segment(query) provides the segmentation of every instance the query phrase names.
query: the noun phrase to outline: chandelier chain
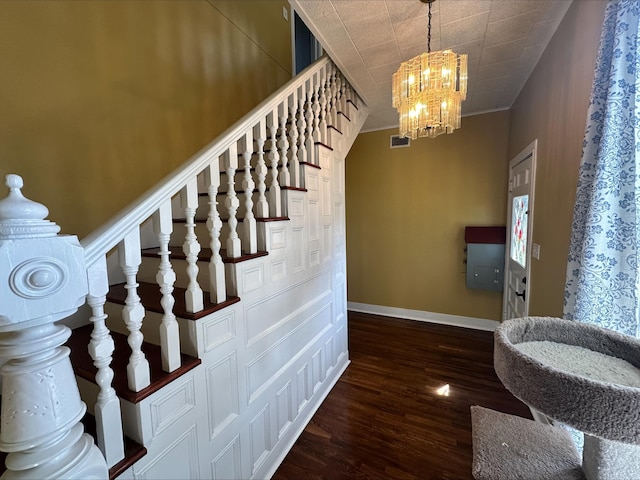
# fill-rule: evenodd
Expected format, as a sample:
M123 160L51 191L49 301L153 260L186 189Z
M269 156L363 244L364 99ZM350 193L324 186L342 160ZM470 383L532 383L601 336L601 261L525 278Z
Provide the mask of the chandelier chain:
M431 49L430 45L431 39L431 21L432 17L431 10L431 2L429 2L428 5L428 36L427 34L428 46L427 44L428 49L427 52L431 54Z

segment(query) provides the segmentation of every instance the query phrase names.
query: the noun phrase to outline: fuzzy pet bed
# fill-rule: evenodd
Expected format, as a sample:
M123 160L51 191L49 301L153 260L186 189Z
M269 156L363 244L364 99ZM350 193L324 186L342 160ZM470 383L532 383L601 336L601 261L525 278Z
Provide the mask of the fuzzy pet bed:
M498 412L478 406L471 406L473 445L473 475L476 480L538 480L542 479L565 480L581 480L585 478L581 468L581 459L567 431L561 428L543 424L519 417Z
M498 376L508 390L524 402L554 419L595 437L625 443L640 444L640 341L596 326L561 319L541 317L526 317L505 322L495 332L494 366Z

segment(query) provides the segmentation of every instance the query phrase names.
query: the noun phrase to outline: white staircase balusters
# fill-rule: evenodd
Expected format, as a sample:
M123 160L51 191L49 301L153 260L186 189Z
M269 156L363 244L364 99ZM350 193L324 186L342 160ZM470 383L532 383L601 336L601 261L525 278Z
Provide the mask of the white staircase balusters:
M164 313L160 327L160 334L162 369L166 372L172 372L181 366L180 345L179 327L173 311L175 300L173 296L174 284L176 280L176 275L172 267L170 260L169 242L173 227L171 200L167 199L153 216L153 229L158 238L160 250L159 252L160 260L159 268L156 277L162 296L160 302Z
M186 311L192 313L203 310L203 292L198 282L197 277L199 269L197 263L199 254L201 247L197 239L195 231L195 216L198 204L197 177L193 176L186 184L180 193L181 197L181 206L184 211L186 232L185 239L183 246L183 252L186 257L187 265L186 269L189 280L185 293L185 305Z
M269 187L267 196L269 204L269 217L280 217L282 213L281 190L278 181L278 173L279 155L277 147L278 110L279 107L275 107L271 113L267 117L267 125L270 131L270 147L268 156L270 167L270 176Z
M241 241L237 232L237 211L239 207L239 201L235 189L235 174L238 167L238 156L237 143L233 142L223 156L228 183L227 194L225 201L225 205L228 212L228 216L229 234L226 243L226 250L229 257L233 258L241 256Z
M307 126L305 114L306 88L306 81L300 88L296 90L298 97L297 125L298 129L298 143L299 141L298 156L299 162L304 163L308 163L308 152L305 145ZM303 186L303 178L301 174L300 179L300 186Z
M150 385L150 375L149 364L141 348L144 339L141 329L145 311L137 291L138 284L135 278L141 263L141 252L139 230L134 229L124 237L118 248L119 261L126 278L125 288L127 293L124 306L122 311L123 319L129 332L128 343L131 349L131 353L127 367L128 388L137 392Z
M205 186L207 185L209 210L206 224L209 233L210 239L211 256L209 264L209 281L210 301L215 304L224 302L226 298L225 267L220 253L221 245L220 238L222 225L217 206L217 195L220 184L220 172L219 157L215 157L204 171Z
M289 99L288 99L279 104L278 109L279 125L277 145L279 152L280 162L281 168L279 176L279 183L280 187L285 186L291 186L291 180L290 175L288 154L289 150L289 142L286 127L287 122L289 118Z
M258 180L258 198L256 206L256 218L265 218L269 217L269 208L266 196L265 197L267 168L264 158L264 149L266 138L266 126L265 119L261 118L259 122L254 128L254 135L256 142L258 158L256 169L256 173Z
M87 302L92 311L90 319L93 325L88 351L97 370L95 378L99 390L94 408L94 412L96 423L96 438L97 444L110 468L124 458L123 430L122 425L120 403L112 384L114 373L110 366L115 348L113 339L105 323L107 316L104 311L104 306L109 287L107 273L106 256L87 268L88 287Z
M298 139L299 135L298 131L299 127L296 123L297 119L296 115L298 107L297 92L296 88L288 98L289 116L289 144L290 148L289 159L289 166L291 183L289 184L293 187L301 187L300 168L298 153Z
M306 124L305 141L305 148L307 155L307 162L311 164L316 164L317 161L315 153L315 148L313 135L314 129L313 91L313 88L315 75L305 83L306 96L305 113Z
M251 160L253 153L253 132L250 128L240 140L240 148L243 152L244 168L244 177L242 182L242 186L245 194L245 216L243 222L243 231L242 242L246 253L253 254L257 252L257 225L253 210L253 200L252 198L255 185L251 172Z
M338 93L337 78L337 74L336 70L332 64L330 67L329 98L330 99L329 106L328 121L330 126L337 128L337 97Z
M319 111L318 115L319 119L318 129L319 129L318 141L325 145L328 145L327 130L327 115L328 109L327 104L328 100L327 100L328 72L328 65L324 65L326 66L320 70L318 90L319 102Z
M321 90L321 83L320 72L315 72L317 73L313 76L312 89L313 100L312 107L313 116L312 119L312 137L313 143L322 142L322 139L320 129L320 120L321 108L319 100L319 94ZM314 157L314 164L319 165L319 159ZM315 146L314 151L315 153Z

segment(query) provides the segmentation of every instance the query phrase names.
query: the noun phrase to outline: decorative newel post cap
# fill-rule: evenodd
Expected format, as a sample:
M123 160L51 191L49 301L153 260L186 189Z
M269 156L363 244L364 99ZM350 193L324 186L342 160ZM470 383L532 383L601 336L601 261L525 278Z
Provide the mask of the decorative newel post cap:
M45 206L37 202L30 200L23 196L21 189L23 186L23 180L19 175L13 174L6 175L5 185L9 188L9 192L8 196L0 201L0 240L5 239L13 239L55 236L59 232L60 228L56 223L45 220L49 212Z

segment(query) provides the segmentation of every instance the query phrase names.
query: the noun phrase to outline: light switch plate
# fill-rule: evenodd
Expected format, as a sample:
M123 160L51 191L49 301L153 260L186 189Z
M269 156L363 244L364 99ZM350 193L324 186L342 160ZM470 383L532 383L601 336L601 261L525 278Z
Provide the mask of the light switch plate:
M535 243L533 243L532 246L532 257L539 260L540 256L540 245Z

